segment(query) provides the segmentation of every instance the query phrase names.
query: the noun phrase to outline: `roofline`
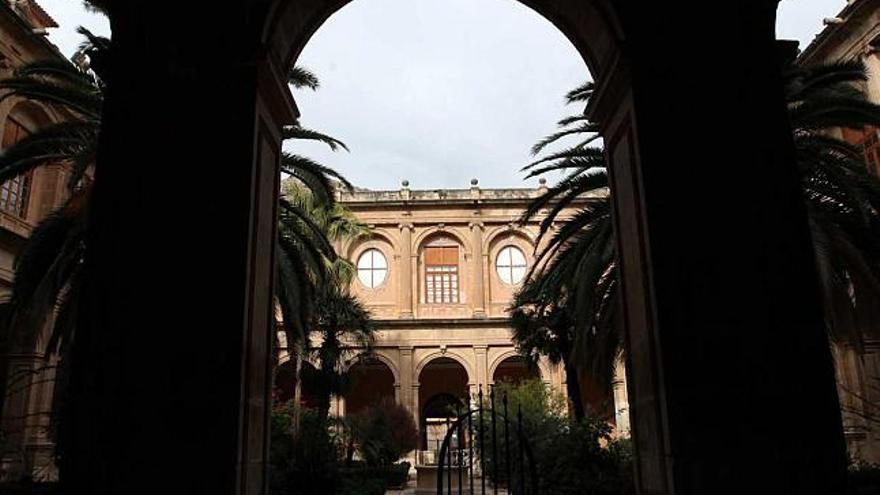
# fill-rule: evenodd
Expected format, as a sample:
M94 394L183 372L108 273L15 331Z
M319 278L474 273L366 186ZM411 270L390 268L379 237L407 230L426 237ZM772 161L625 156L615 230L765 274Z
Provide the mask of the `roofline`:
M435 329L439 326L446 328L495 327L502 326L510 327L512 320L506 317L489 317L487 318L451 318L433 319L429 318L421 319L414 318L408 319L377 319L372 321L378 329L399 329L403 328L418 329Z
M843 19L845 23L826 25L801 52L797 59L797 63L809 63L819 50L839 32L846 27L847 24L857 11L865 8L872 3L876 4L878 0L855 0L848 1L844 8L835 16Z
M29 25L27 21L20 16L11 6L7 1L0 1L1 8L7 12L9 16L15 19L13 22L15 22L23 29L26 34L39 39L39 42L54 55L66 60L66 57L61 52L59 48L50 41L48 39L45 35L36 33L34 31L34 26ZM42 10L42 6L38 8Z

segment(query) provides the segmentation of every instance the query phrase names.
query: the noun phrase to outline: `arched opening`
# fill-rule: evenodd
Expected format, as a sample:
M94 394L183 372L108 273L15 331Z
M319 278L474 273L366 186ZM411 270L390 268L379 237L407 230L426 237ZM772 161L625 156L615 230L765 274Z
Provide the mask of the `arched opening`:
M830 465L838 463L837 433L803 436L814 425L834 425L836 412L818 315L801 309L819 306L805 243L806 225L792 171L790 134L786 135L770 26L776 2L741 2L722 16L686 3L633 2L529 0L529 4L565 32L589 62L602 93L592 109L605 128L614 176L617 229L632 368L641 485L651 493L665 493L667 487L692 486L697 491L771 474L776 486L828 487ZM278 123L286 119L278 76L320 26L345 0L280 1L217 5L208 24L202 6L182 6L171 16L147 2L128 3L113 22L120 30L114 99L107 107L101 160L131 163L112 172L94 210L118 213L97 218L96 246L137 245L144 255L126 280L117 271L133 254L108 248L89 285L105 312L94 327L128 352L123 362L97 346L83 360L108 379L82 390L75 407L80 417L109 418L106 428L79 428L67 469L95 491L119 491L120 483L155 471L160 458L173 475L187 475L227 466L208 491L261 491L266 420L260 420L270 385L261 368L270 347L263 341L270 298L274 208L267 196L277 175ZM199 209L193 190L209 190L219 198L215 213L196 223L179 212ZM742 184L717 178L729 170L767 180L754 182L749 208L742 208ZM131 154L131 144L167 125L165 145ZM689 57L695 43L711 39L729 65L713 57ZM191 163L231 163L238 159L251 161L224 174L208 174ZM117 453L119 427L152 416L159 420L129 435ZM223 262L235 276L200 292L196 290ZM173 182L142 173L161 160L177 172ZM131 187L164 195L156 205L130 200ZM688 153L673 145L682 133L672 122L691 124ZM765 410L773 410L789 419L766 435ZM621 56L618 12L626 14L626 57ZM174 247L145 238L144 231L174 235ZM149 75L159 84L144 84L143 60L162 60ZM194 435L177 449L167 449L169 436ZM210 235L217 235L216 250L192 249ZM91 482L93 473L123 472L107 482ZM752 129L749 146L741 146L741 129ZM99 400L118 390L122 399L114 404ZM751 398L767 401L764 408L745 407ZM166 296L158 308L150 296L162 290ZM165 401L140 391L160 388ZM201 383L207 388L195 398L191 383ZM161 367L150 366L158 354L167 358ZM191 307L213 307L215 312L192 312ZM211 139L229 146L197 146ZM234 126L203 126L224 119ZM216 50L246 42L245 49ZM262 43L247 34L262 31Z
M493 373L492 379L495 384L506 383L518 384L526 380L541 378L540 372L537 366L530 365L524 357L520 356L511 356L506 358L497 365Z
M421 371L419 375L419 424L421 436L421 450L431 450L439 445L445 432L447 420L454 418L458 407L464 408L469 402L468 372L457 360L446 357L439 357L429 362Z
M299 406L311 409L318 407L319 403L317 394L321 386L319 382L320 378L316 369L310 362L303 361L297 377L296 363L292 360L288 360L277 367L274 372L273 401L280 402L298 400Z
M345 396L345 414L355 414L367 408L389 400L395 400L395 378L393 372L387 364L376 358L363 358L349 368L349 377L348 390Z

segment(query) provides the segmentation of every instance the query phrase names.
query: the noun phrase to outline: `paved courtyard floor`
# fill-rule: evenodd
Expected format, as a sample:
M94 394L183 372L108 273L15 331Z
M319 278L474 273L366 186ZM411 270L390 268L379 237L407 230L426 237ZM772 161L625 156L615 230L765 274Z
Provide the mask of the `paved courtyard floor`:
M407 486L403 489L387 490L385 495L422 495L425 493L416 491L416 480L413 478L408 481ZM498 490L498 495L506 495L508 494L507 490L502 488ZM488 485L487 487L486 493L493 493ZM479 487L475 486L475 494L479 492ZM457 489L453 489L453 493L457 493ZM462 493L470 493L467 489Z

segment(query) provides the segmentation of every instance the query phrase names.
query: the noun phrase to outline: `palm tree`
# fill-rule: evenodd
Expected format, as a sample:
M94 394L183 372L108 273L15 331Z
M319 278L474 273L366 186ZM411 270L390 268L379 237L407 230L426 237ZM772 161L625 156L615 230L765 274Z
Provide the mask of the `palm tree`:
M55 211L37 225L16 258L8 333L34 341L47 323L50 327L46 347L38 350L46 355L61 354L56 380L63 385L66 378L68 360L64 358L75 336L75 324L83 272L81 261L87 248L88 211L105 87L101 69L112 42L80 28L86 40L71 62L60 60L40 61L18 68L13 76L0 82L0 89L6 90L0 99L19 98L37 102L56 109L66 120L40 129L0 154L0 183L46 164L64 163L69 166L68 199ZM318 210L284 199L280 202L276 295L283 313L285 325L302 336L310 316L310 304L315 297L315 289L326 282L338 257L322 227L311 217ZM304 157L285 153L281 165L283 171L309 190L314 200L334 212L333 192L338 183L351 188L347 181L332 170ZM285 138L317 140L336 150L346 146L334 138L295 124L283 130ZM317 87L317 78L305 69L295 67L290 74L291 84L300 87Z
M305 384L311 382L311 388L316 391L315 400L320 417L328 417L331 395L341 396L346 393L349 383L349 372L343 368L345 357L355 352L361 354L365 351L369 352L375 340L375 329L369 312L356 297L350 294L342 287L330 284L318 293L315 312L312 319L310 336L319 341L319 345L310 351L319 364L315 370L303 373L302 379Z
M513 331L513 339L517 344L518 349L530 363L535 364L541 356L546 356L553 365L562 364L566 377L566 389L570 408L575 419L579 421L586 417L581 396L579 372L570 359L574 346L575 327L564 301L556 301L542 307L529 302L528 297L517 295L511 314L511 324Z
M858 87L866 79L865 68L859 63L840 63L818 67L800 67L792 64L785 70L785 89L795 146L826 308L830 340L859 343L864 332L880 330L880 229L880 181L867 171L859 149L831 136L830 129L880 126L880 106L870 103ZM596 127L580 114L559 121L561 130L541 140L532 150L535 155L568 135L582 138L576 146L549 154L523 168L530 177L558 170L567 175L532 203L520 220L532 220L548 209L540 224L540 239L550 236L546 245L537 252L537 260L514 304L534 317L543 317L562 301L574 324L573 350L560 358L589 371L606 386L610 385L623 342L620 330L614 325L617 289L615 243L611 221L609 182L602 149L589 145L597 138ZM566 95L570 103L587 101L592 95L592 86L589 82ZM559 216L578 202L584 203L570 218L563 219ZM562 226L554 231L553 224L561 219Z
M35 342L48 320L50 326L44 354L64 353L72 341L80 291L90 195L92 188L89 170L93 167L100 125L104 86L99 64L73 63L54 59L35 62L17 69L13 76L0 82L0 90L6 90L0 100L11 98L26 99L56 109L66 120L37 130L0 154L0 184L43 165L63 163L68 165L67 200L36 226L16 257L14 279L6 339ZM109 46L109 40L94 35L83 27L78 30L86 38L78 53L80 62L90 59L98 61ZM67 360L61 359L56 370L56 380L64 382L67 371Z
M316 353L310 347L313 341L319 340L324 347L331 346L341 338L364 342L369 349L371 329L363 325L345 325L353 329L351 336L346 329L340 329L341 335L324 336L331 330L316 324L316 318L323 321L326 305L343 308L341 314L362 314L360 320L369 321L369 316L356 299L342 292L342 288L347 287L355 274L355 267L349 260L336 255L330 243L321 250L309 246L310 239L324 239L329 243L342 240L353 240L370 234L370 229L343 206L335 201L328 203L320 199L309 189L296 180L287 179L282 186L282 207L279 220L279 252L277 257L276 298L281 314L280 324L285 336L285 347L291 359L297 380L310 382L308 388L319 390L320 404L329 406L329 396L340 391L339 381L343 378L330 372L339 366L343 355L326 349ZM302 361L307 353L313 353L321 362L321 374L302 376ZM290 215L286 212L295 208L305 215ZM302 286L304 293L296 292ZM350 321L361 321L353 317Z
M826 320L831 339L860 345L865 332L880 332L880 206L880 181L867 171L861 150L828 134L829 128L848 128L861 130L866 126L880 126L880 107L868 101L860 87L868 79L862 62L843 62L817 67L800 67L792 64L785 72L786 80L785 93L793 129L796 157L807 201L808 215L824 299Z
M527 281L516 295L512 309L514 336L520 350L534 359L535 353L547 355L553 362L563 362L567 383L579 383L579 370L588 369L608 386L613 376L613 369L621 346L619 340L613 344L601 339L619 339L618 334L607 331L614 306L614 295L617 287L613 230L610 214L609 185L602 148L590 145L598 139L597 126L581 114L559 120L560 130L539 141L532 149L532 154L539 154L548 146L566 137L578 137L578 143L569 148L549 154L523 168L529 178L557 171L565 173L564 178L530 203L520 220L526 222L537 218L543 211L547 212L539 223L539 234L535 245L542 245L527 276ZM586 102L592 96L593 84L588 82L568 93L565 98L569 104ZM581 208L554 232L553 226L565 211L574 207L576 202ZM576 418L584 416L577 389L575 397L569 392ZM599 354L598 349L609 349Z

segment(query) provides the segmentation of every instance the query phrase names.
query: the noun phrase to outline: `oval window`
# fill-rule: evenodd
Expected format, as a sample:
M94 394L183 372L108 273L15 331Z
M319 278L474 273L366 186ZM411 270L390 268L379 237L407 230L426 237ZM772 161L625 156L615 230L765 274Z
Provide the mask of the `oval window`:
M524 253L518 248L514 246L506 246L498 254L496 260L496 268L498 275L504 283L512 285L518 284L525 277L527 265Z
M386 257L377 249L368 249L362 253L358 259L357 266L357 274L358 278L363 285L369 288L375 288L382 284L386 277L388 269Z

